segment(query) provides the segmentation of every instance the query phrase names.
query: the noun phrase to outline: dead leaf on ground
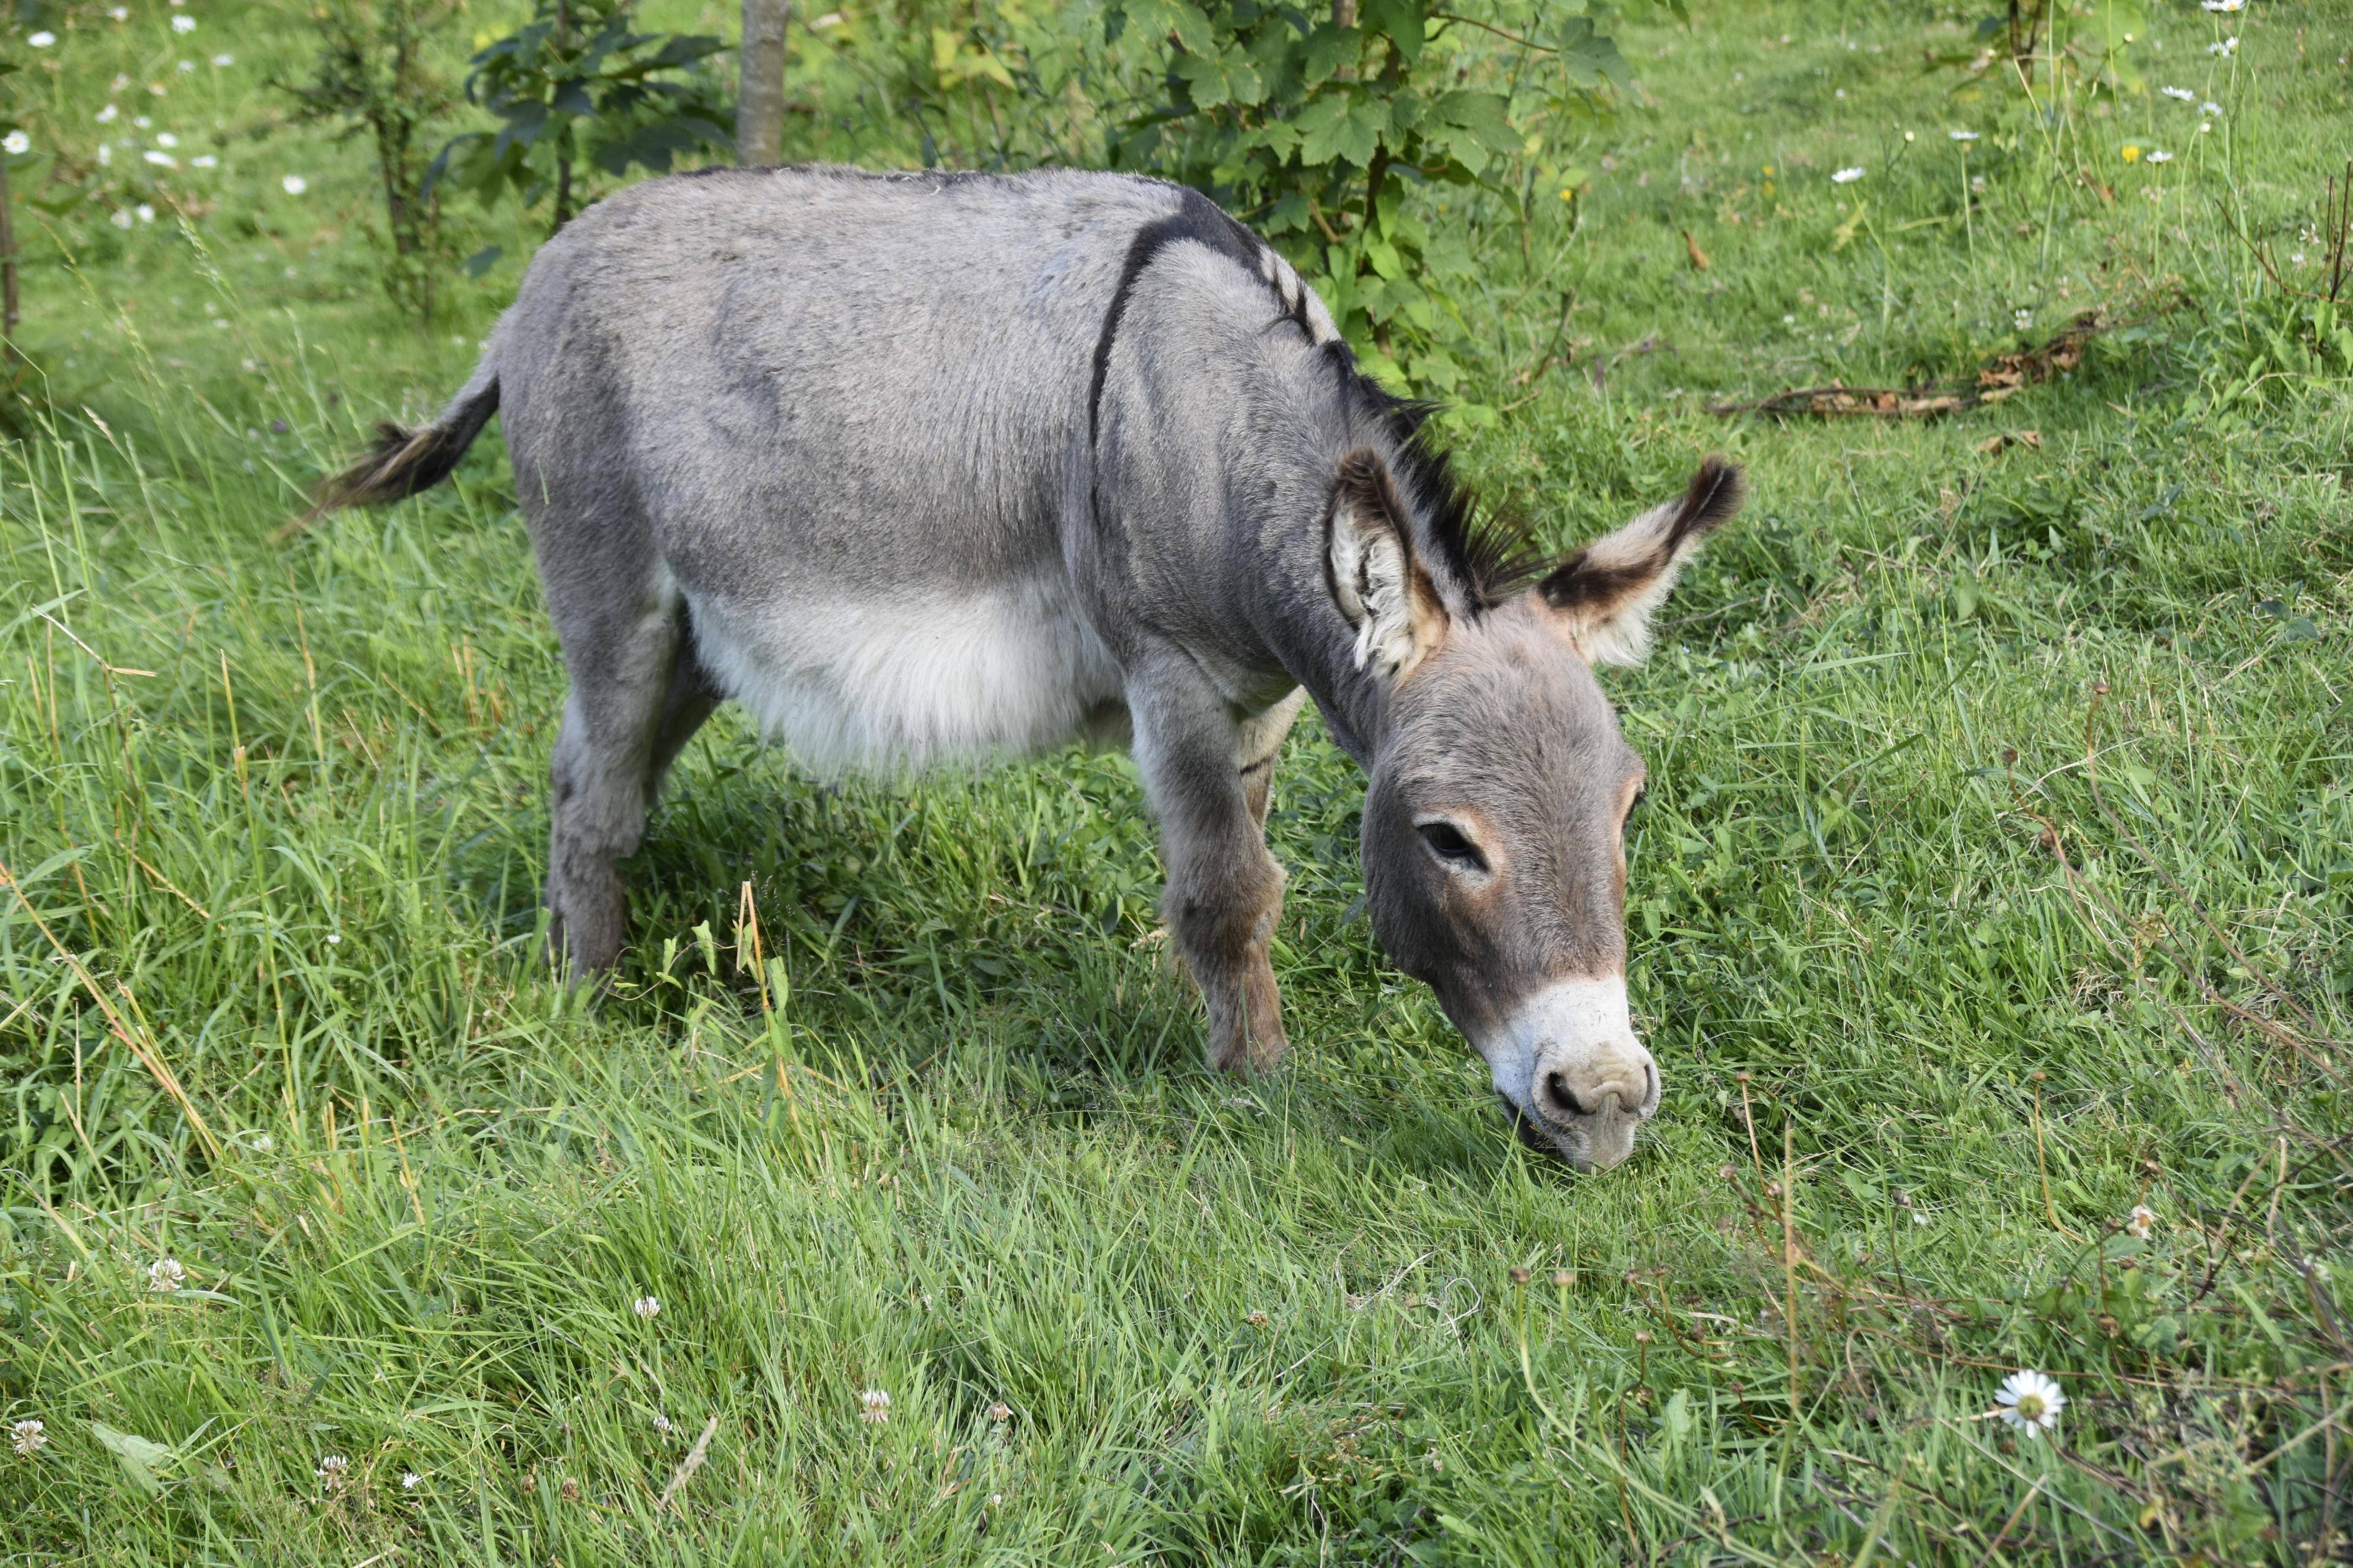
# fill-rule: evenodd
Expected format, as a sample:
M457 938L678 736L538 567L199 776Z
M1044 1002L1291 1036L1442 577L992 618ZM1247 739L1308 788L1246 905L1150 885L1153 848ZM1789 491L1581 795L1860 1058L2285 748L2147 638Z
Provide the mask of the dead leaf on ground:
M1690 265L1694 271L1706 271L1710 266L1709 258L1686 229L1679 231L1685 241Z
M2023 445L2039 450L2042 444L2039 429L2026 429L1999 433L1978 445L1977 451L1984 456L1996 456L2012 445Z
M1970 384L1959 385L1889 388L1849 387L1841 383L1787 390L1753 402L1714 404L1709 412L1721 416L1753 413L1780 416L1805 415L1827 417L1852 416L1922 419L2000 402L2021 389L2078 368L2090 338L2116 324L2093 309L2080 313L2064 328L2036 346L2000 356L1980 366Z

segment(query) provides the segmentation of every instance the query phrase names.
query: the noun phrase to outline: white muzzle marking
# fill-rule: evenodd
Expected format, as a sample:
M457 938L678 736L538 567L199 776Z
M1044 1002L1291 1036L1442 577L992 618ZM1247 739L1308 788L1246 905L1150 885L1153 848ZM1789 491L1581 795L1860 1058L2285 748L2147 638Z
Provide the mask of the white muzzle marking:
M1497 1091L1579 1167L1615 1165L1631 1151L1634 1127L1657 1109L1661 1082L1654 1062L1633 1033L1623 975L1556 982L1534 994L1509 1016L1484 1054Z

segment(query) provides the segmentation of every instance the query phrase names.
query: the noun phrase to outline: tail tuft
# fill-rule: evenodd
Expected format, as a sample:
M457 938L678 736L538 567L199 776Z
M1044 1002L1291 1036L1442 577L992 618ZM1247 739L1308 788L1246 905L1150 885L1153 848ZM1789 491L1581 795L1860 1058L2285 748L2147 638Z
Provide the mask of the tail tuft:
M312 487L311 506L279 531L281 540L329 513L350 507L381 505L408 498L446 479L500 405L497 379L478 375L476 384L469 386L435 424L414 430L388 422L379 425L377 437L365 457Z

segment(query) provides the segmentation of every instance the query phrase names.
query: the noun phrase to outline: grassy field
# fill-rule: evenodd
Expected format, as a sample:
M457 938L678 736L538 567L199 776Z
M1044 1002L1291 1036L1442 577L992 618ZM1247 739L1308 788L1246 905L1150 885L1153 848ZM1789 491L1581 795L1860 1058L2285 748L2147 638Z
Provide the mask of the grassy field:
M307 484L376 416L426 409L462 379L524 247L418 331L375 289L364 150L284 122L261 84L302 47L290 8L81 11L34 87L88 136L178 134L185 220L31 219L26 337L58 394L45 427L0 455L0 1426L38 1420L43 1443L0 1455L0 1563L2312 1563L2353 1552L2353 1304L2336 1294L2353 1230L2352 363L2229 228L2266 243L2286 285L2316 286L2324 182L2346 159L2352 6L2151 1L2121 99L1920 62L1973 49L1976 5L1694 5L1694 25L1624 32L1649 101L1591 131L1583 201L1453 213L1483 264L1466 307L1488 354L1461 458L1486 491L1565 545L1670 492L1710 448L1750 464L1754 500L1681 590L1650 668L1609 680L1651 779L1630 848L1631 990L1667 1098L1632 1162L1588 1179L1528 1155L1430 996L1384 964L1354 906L1358 777L1311 720L1281 764L1271 834L1294 879L1276 952L1294 1048L1279 1077L1244 1086L1202 1069L1199 1009L1155 929L1159 867L1131 764L1074 754L983 775L819 788L724 715L689 750L637 866L638 942L611 994L566 995L537 966L544 764L563 683L495 437L430 498L272 541ZM1706 405L1800 384L1957 378L2096 308L2109 323L2073 373L1944 421L1720 418ZM2002 1379L2031 1367L2066 1393L2056 1430L2031 1438L1989 1417Z

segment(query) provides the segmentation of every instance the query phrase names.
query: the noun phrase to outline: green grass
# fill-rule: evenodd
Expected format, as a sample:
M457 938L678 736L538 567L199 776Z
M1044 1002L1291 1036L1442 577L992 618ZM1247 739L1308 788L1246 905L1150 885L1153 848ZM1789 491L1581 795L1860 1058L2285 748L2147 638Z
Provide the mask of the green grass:
M69 215L36 241L26 337L62 394L45 431L0 453L0 1424L42 1420L47 1446L0 1460L0 1563L845 1563L2313 1562L2346 1552L2353 1331L2334 1273L2353 1237L2353 785L2348 785L2353 396L2216 215L2300 250L2345 140L2347 7L2254 4L2226 64L2196 7L2151 4L2149 77L2224 102L2220 131L2160 94L2068 98L2041 129L2013 84L1917 70L1922 48L1965 49L1973 19L1920 5L1718 6L1626 37L1654 105L1592 132L1593 191L1518 230L1490 205L1453 214L1491 263L1465 308L1492 360L1463 459L1484 488L1566 544L1667 493L1712 447L1750 464L1755 500L1680 593L1650 668L1610 680L1652 780L1631 852L1632 992L1668 1093L1634 1160L1592 1179L1531 1159L1499 1121L1477 1061L1353 915L1357 777L1313 721L1285 753L1271 833L1294 879L1277 953L1294 1048L1281 1076L1246 1086L1202 1070L1198 1008L1155 931L1159 868L1131 765L1077 754L978 776L822 789L724 718L690 750L637 865L638 942L612 994L567 996L536 965L545 755L563 683L494 438L432 498L270 542L306 483L376 414L426 407L462 377L514 262L421 335L385 312L362 236L371 197L361 149L271 123L259 81L301 41L275 13L197 13L240 57L182 130L218 120L223 165L185 227ZM1713 418L1705 402L1812 382L1949 377L2094 304L2130 319L2072 374L1944 424L1772 424ZM153 54L160 6L132 43L83 16L47 88L71 105ZM2006 1373L2051 1373L2071 1400L2052 1441L1983 1419Z

